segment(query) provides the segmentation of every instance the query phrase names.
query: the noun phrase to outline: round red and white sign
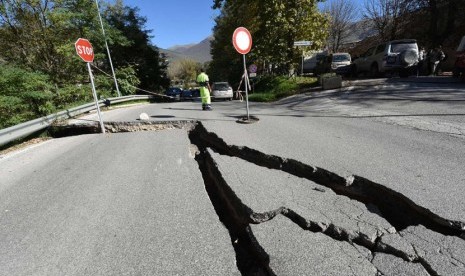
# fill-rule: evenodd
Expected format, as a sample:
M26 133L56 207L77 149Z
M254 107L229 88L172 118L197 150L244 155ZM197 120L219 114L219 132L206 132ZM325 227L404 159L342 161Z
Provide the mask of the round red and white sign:
M91 44L88 40L83 38L79 38L75 43L75 48L78 55L86 62L93 62L94 58L94 54L93 49Z
M234 31L233 36L233 44L237 52L244 55L250 52L252 45L252 37L250 33L247 29L243 27L239 27Z

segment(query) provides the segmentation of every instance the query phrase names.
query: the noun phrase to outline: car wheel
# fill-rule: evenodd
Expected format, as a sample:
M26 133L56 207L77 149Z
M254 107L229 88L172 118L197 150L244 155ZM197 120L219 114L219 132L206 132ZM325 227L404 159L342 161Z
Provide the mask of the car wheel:
M376 63L372 64L372 65L370 69L371 76L376 78L377 77L379 76L379 71L377 63Z

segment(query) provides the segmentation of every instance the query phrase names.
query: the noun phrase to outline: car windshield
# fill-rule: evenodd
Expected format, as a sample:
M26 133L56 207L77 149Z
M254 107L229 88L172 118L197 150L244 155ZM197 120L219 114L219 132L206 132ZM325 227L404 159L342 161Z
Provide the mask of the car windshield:
M225 90L229 89L229 85L226 83L215 83L214 85L214 89L221 90Z
M399 53L409 49L415 49L417 48L415 43L396 43L391 45L391 52L394 53Z
M341 55L333 55L333 62L341 62L350 61L350 56L345 54Z

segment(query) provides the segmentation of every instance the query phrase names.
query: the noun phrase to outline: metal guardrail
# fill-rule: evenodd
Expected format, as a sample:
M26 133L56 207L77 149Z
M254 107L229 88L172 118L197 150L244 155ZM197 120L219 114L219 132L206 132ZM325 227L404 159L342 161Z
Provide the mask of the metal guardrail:
M95 103L90 103L84 105L66 110L30 121L24 123L0 130L0 146L2 146L19 139L30 135L46 128L50 126L54 121L62 119L69 119L79 115L96 109ZM153 96L134 95L129 96L111 98L107 99L113 104L135 100L140 100L149 99ZM99 106L104 106L104 100L99 100Z

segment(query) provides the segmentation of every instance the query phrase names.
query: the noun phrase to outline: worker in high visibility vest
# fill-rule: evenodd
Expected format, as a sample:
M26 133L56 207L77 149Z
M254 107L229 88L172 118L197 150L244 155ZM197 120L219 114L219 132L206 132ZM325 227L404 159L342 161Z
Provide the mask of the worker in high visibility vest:
M212 110L211 105L211 99L210 95L211 89L209 82L209 78L204 69L202 67L201 71L196 80L200 87L200 92L202 103L202 110Z

